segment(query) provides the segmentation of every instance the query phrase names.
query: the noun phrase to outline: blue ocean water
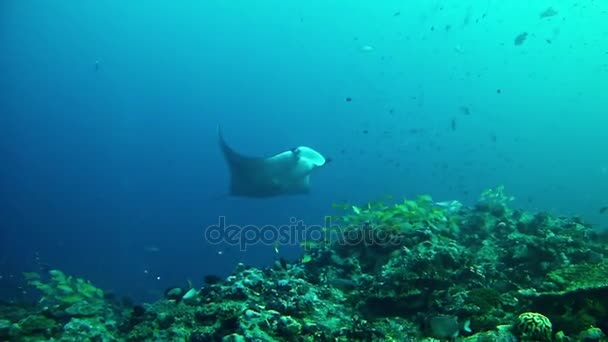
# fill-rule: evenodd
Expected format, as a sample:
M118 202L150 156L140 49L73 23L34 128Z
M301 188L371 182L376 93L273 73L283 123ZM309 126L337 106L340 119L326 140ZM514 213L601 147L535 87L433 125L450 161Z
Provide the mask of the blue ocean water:
M608 85L608 4L600 1L458 1L382 1L272 1L228 2L211 0L174 2L74 1L3 1L0 8L0 296L8 300L27 296L21 273L52 268L92 280L99 287L142 300L156 299L167 286L201 282L204 274L228 275L238 261L255 266L265 266L280 258L298 258L300 246L280 246L278 255L273 245L259 244L240 252L238 247L205 242L203 231L222 217L234 225L283 225L295 217L308 224L321 224L335 202L360 203L392 195L398 197L430 194L436 200L457 200L470 205L484 189L503 184L520 207L578 215L602 229L608 225L608 215L599 210L608 204L608 137L608 97L604 96ZM270 155L298 145L311 146L334 160L313 175L310 195L264 199L228 198L228 171L217 144L217 124L233 147L249 155Z

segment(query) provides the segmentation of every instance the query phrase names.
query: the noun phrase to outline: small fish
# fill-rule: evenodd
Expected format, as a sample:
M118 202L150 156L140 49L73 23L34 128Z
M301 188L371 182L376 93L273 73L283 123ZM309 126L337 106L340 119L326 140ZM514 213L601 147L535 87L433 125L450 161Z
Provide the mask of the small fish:
M451 121L451 122L450 126L452 131L455 131L456 129L456 119L453 118Z
M460 110L463 114L468 116L469 115L471 114L470 108L467 106L462 106L461 105Z
M607 211L608 213L608 206L603 206L605 207L601 207L599 210L599 213L602 214L606 213Z
M304 254L302 258L301 263L304 264L309 262L312 261L312 256L309 254Z
M523 44L526 39L528 35L528 33L527 32L523 32L516 36L514 40L514 45L519 46Z
M547 8L547 9L540 13L540 18L546 18L554 16L558 14L558 12L551 7Z
M454 213L459 211L462 208L463 204L456 200L452 200L454 201L450 201L436 202L435 205L444 208L450 212L450 213Z
M365 52L370 52L374 50L374 47L373 47L369 45L365 45L360 47L360 51Z
M395 17L400 15L402 13L399 11L396 12L392 15Z

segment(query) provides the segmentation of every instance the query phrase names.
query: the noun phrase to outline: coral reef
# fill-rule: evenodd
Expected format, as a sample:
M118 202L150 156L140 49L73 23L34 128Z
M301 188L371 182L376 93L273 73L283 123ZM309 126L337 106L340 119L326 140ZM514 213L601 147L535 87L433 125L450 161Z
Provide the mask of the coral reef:
M322 239L304 242L305 253L301 260L290 263L282 260L263 270L239 264L232 275L223 280L214 278L199 289L169 289L161 300L141 306L124 306L104 298L103 292L84 280L67 276L59 271L51 271L48 279L38 274L26 274L29 284L41 291L41 300L33 305L0 304L0 340L33 341L52 339L58 341L433 341L444 340L487 341L607 341L604 332L608 331L608 238L577 218L558 217L545 213L533 213L511 208L511 199L500 187L484 192L476 206L467 207L457 202L435 203L428 195L392 204L339 205L340 214L335 216Z
M519 315L513 327L513 331L515 335L519 336L521 340L528 341L535 341L544 342L552 340L552 325L549 319L544 315L534 312L526 312Z

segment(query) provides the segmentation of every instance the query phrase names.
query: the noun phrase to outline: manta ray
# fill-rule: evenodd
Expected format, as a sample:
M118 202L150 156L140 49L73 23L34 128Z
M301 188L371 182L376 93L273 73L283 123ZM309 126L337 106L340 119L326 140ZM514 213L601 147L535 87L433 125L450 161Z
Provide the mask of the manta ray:
M221 149L230 171L230 182L229 195L234 196L261 198L286 195L305 194L310 192L310 176L312 171L327 164L330 160L310 147L300 146L279 153L269 157L254 157L246 156L236 151L228 145L224 138L220 127L218 125L218 136Z

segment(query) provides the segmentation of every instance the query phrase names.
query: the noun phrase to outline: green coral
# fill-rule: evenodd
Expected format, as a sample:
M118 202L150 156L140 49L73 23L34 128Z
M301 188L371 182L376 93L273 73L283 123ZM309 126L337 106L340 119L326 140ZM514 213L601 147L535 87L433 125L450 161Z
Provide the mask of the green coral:
M515 335L519 337L523 341L536 341L540 342L552 340L552 325L549 319L545 316L539 313L533 312L526 312L519 315L513 327Z
M562 292L569 292L587 289L605 288L608 287L608 262L604 262L597 264L575 264L553 271L548 274L548 278L560 288Z
M89 318L73 318L63 327L62 336L62 342L80 342L103 341L110 341L114 340L111 331L109 331L107 326L98 318L93 319Z
M472 290L468 292L467 297L467 302L474 305L479 307L482 312L487 312L493 309L498 307L500 304L500 292L492 288L478 288Z
M586 330L580 333L578 337L579 342L580 341L605 341L602 339L606 337L606 336L600 328L593 326L591 326Z
M471 317L471 325L474 331L490 330L500 323L505 321L505 315L502 309L501 297L501 293L495 289L491 288L479 288L468 291L466 299L466 304L478 308Z

